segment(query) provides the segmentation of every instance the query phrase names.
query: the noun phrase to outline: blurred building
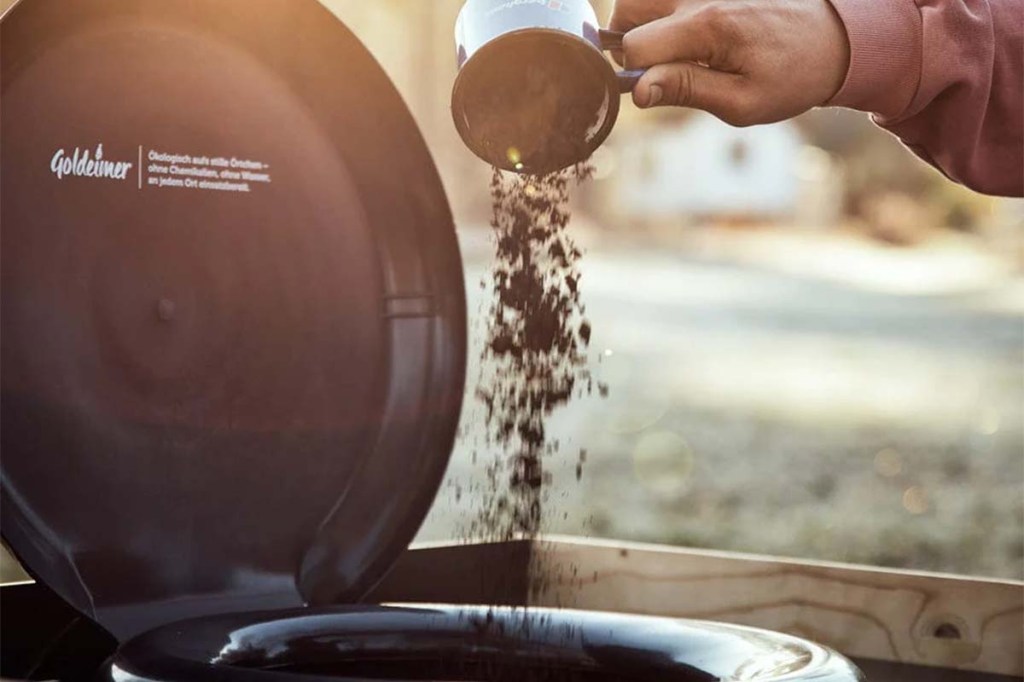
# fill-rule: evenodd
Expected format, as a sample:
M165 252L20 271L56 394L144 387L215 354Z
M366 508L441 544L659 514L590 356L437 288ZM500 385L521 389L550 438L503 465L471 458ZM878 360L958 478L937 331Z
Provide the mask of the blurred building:
M795 124L787 122L778 125L748 128L734 128L703 112L695 112L679 124L632 136L620 147L619 182L614 189L621 213L638 219L663 218L687 214L700 218L723 216L746 216L762 218L790 219L796 214L799 195L798 168L803 139Z

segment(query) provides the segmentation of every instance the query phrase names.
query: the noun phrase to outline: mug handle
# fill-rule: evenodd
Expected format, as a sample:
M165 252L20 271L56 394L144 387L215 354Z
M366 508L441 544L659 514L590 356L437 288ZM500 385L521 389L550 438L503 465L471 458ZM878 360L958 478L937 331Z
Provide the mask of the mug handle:
M599 29L598 33L601 49L607 51L622 51L624 33L605 29ZM616 72L619 84L620 93L629 93L634 89L637 83L646 71L646 69L637 69L635 70L625 70Z

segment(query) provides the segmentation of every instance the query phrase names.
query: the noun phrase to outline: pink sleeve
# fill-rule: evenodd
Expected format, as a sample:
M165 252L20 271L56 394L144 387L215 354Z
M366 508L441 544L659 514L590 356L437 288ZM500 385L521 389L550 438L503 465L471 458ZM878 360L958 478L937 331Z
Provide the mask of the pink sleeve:
M846 26L851 48L851 62L844 85L828 104L871 112L874 121L900 138L911 150L954 180L984 193L1012 196L1024 196L1024 0L830 0Z

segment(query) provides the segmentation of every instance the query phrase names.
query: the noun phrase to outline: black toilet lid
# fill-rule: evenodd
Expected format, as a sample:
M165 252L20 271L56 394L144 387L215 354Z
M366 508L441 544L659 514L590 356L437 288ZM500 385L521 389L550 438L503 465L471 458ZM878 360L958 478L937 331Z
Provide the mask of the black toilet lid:
M0 277L2 341L2 533L29 571L120 638L173 619L207 613L359 598L379 579L415 534L442 477L457 426L465 368L465 303L459 256L449 209L434 165L413 120L384 72L355 37L316 0L22 0L2 18Z

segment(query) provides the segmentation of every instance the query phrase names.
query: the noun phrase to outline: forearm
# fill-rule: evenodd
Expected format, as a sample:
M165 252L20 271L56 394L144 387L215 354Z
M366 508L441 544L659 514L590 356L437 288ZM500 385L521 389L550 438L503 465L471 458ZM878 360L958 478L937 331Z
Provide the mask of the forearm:
M899 137L911 150L955 180L985 193L1019 196L1024 194L1024 5L1021 0L831 0L845 25L851 48L850 67L844 84L829 104L872 112L874 121Z

